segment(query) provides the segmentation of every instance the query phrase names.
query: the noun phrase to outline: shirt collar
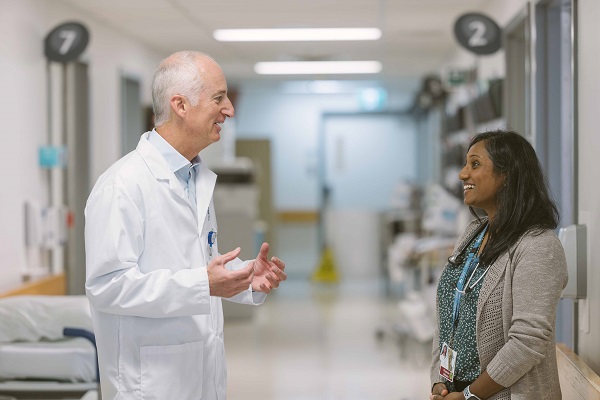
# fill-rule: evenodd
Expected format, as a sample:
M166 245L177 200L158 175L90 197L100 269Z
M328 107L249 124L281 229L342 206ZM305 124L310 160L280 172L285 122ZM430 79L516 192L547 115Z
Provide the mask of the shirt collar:
M174 173L182 169L189 170L187 169L196 167L202 162L198 154L190 162L174 148L154 129L148 134L148 140L159 152L163 156L172 172Z

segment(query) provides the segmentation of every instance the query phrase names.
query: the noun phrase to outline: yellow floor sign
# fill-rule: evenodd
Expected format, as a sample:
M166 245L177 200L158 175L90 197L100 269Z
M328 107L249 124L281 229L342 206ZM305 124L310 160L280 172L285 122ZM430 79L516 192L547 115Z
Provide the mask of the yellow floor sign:
M339 278L335 262L333 253L329 247L325 247L322 253L320 263L313 273L311 279L317 282L338 282Z

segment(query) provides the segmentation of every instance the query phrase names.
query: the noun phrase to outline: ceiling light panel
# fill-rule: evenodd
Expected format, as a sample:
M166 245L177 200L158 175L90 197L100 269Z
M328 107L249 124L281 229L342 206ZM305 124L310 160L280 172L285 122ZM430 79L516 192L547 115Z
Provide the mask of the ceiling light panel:
M213 36L218 41L248 42L273 41L348 41L377 40L381 38L381 30L377 28L310 28L306 29L220 29L214 31Z
M382 64L378 61L318 61L314 62L308 61L303 61L299 62L260 62L255 64L254 69L256 73L263 75L294 75L317 74L370 74L379 73L382 69Z

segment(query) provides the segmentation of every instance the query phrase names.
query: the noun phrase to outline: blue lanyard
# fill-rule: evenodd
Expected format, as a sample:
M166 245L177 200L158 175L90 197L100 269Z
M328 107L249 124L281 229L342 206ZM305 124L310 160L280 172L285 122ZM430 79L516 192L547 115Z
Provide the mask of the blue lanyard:
M454 295L453 312L452 337L457 326L459 317L460 302L462 295L465 291L465 287L468 283L467 280L467 276L472 276L476 269L479 263L479 257L476 255L482 243L487 228L486 226L478 236L468 255L462 272L459 278Z

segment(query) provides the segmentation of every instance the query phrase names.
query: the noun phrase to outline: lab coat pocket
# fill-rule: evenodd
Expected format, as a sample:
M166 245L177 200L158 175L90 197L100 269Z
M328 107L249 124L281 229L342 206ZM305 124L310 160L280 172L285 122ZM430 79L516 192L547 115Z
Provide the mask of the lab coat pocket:
M146 400L159 400L172 399L185 400L200 399L202 395L203 363L203 342L199 341L177 345L157 346L144 346L140 348L141 370L141 399Z

